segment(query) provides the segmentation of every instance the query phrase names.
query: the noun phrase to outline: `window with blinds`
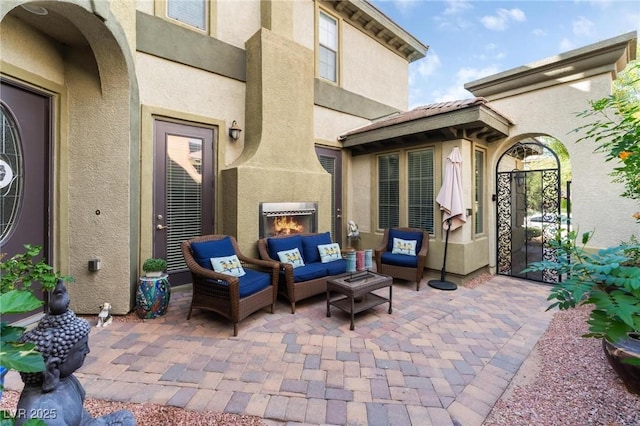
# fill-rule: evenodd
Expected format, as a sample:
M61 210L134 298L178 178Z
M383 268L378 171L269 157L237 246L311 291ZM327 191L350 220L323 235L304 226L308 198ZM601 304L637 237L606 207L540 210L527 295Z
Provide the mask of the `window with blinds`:
M484 200L485 196L484 192L485 178L485 152L480 150L475 150L474 158L475 158L474 164L475 184L475 206L474 210L475 232L477 234L484 233Z
M434 233L434 153L432 149L409 152L407 157L408 191L408 226L427 230L431 233Z
M395 227L399 227L399 213L400 209L399 200L399 158L398 154L383 155L378 157L378 228L383 229Z
M202 234L202 216L201 212L202 194L202 140L172 135L167 137L166 190L166 218L168 227L167 236L167 255L168 271L180 270L185 267L180 245L182 241Z
M205 31L207 30L207 5L208 1L204 0L167 0L167 16L172 19Z
M335 185L336 161L334 157L319 155L318 157L320 162L322 166L331 176L331 232L332 240L334 240L336 234L335 223L336 223L335 218L336 207L335 204L336 195L335 191L336 191Z
M321 11L319 14L318 27L318 73L320 77L333 82L337 82L338 56L338 23L336 19Z

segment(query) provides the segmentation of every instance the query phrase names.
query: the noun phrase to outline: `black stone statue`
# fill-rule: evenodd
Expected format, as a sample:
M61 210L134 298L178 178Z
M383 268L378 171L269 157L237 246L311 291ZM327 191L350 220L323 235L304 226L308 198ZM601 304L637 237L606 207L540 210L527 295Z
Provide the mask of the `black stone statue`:
M21 341L34 343L45 359L45 371L37 373L20 373L25 385L18 402L16 413L16 425L21 425L31 418L42 419L48 426L67 425L73 426L100 425L135 426L136 422L132 412L124 410L94 418L84 409L85 390L73 373L83 365L86 355L90 352L88 344L90 325L86 320L79 318L69 308L69 297L63 281L59 280L53 293L49 305L49 313L45 315L36 328L24 334Z

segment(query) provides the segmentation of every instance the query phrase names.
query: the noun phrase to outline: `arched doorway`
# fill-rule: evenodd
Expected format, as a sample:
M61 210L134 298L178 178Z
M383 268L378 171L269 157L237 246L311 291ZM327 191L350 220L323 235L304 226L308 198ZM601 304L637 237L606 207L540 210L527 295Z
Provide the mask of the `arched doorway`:
M39 196L40 206L16 210L18 222L23 216L31 224L44 223L39 232L45 236L39 240L31 235L18 236L16 246L43 242L47 262L64 275L73 276L76 284L68 286L73 310L78 313L92 313L103 301L109 301L114 308L113 313L128 313L131 307L137 275L138 254L139 168L138 96L132 57L121 22L111 12L111 3L74 1L40 2L35 3L18 1L0 4L3 51L1 77L3 85L2 100L11 114L19 102L7 99L6 84L22 89L21 95L34 92L48 104L46 128L42 132L44 166L24 168L25 183L33 176L43 176L32 188ZM35 139L20 134L25 140L24 156L33 156L29 151ZM91 270L92 260L99 260L99 270ZM33 107L34 114L43 109Z
M515 144L501 155L498 161L496 173L497 215L496 221L497 233L497 274L547 283L557 282L558 277L549 271L539 272L524 272L529 264L546 259L554 259L555 255L550 243L555 237L558 230L568 230L570 221L567 214L562 214L561 161L557 154L543 138L527 138Z

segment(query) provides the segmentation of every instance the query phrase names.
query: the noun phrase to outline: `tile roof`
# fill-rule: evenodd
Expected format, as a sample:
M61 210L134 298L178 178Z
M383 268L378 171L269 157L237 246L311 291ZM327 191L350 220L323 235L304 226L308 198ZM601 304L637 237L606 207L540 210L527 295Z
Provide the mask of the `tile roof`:
M373 130L391 126L412 121L435 116L465 109L470 107L483 106L490 109L499 115L501 114L489 106L488 102L484 97L461 100L443 102L417 107L407 112L399 113L389 116L367 125L347 132L340 136L340 140L344 139L349 136Z

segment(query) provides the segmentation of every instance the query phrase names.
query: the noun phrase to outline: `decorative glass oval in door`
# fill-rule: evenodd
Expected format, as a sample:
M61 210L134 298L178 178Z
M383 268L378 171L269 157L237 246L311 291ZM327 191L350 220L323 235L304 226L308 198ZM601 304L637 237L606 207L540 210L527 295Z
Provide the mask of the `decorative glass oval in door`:
M23 182L24 170L22 150L18 127L15 119L4 104L0 104L0 119L1 125L0 132L0 244L6 240L13 230L13 226L16 222L21 204L23 192Z

